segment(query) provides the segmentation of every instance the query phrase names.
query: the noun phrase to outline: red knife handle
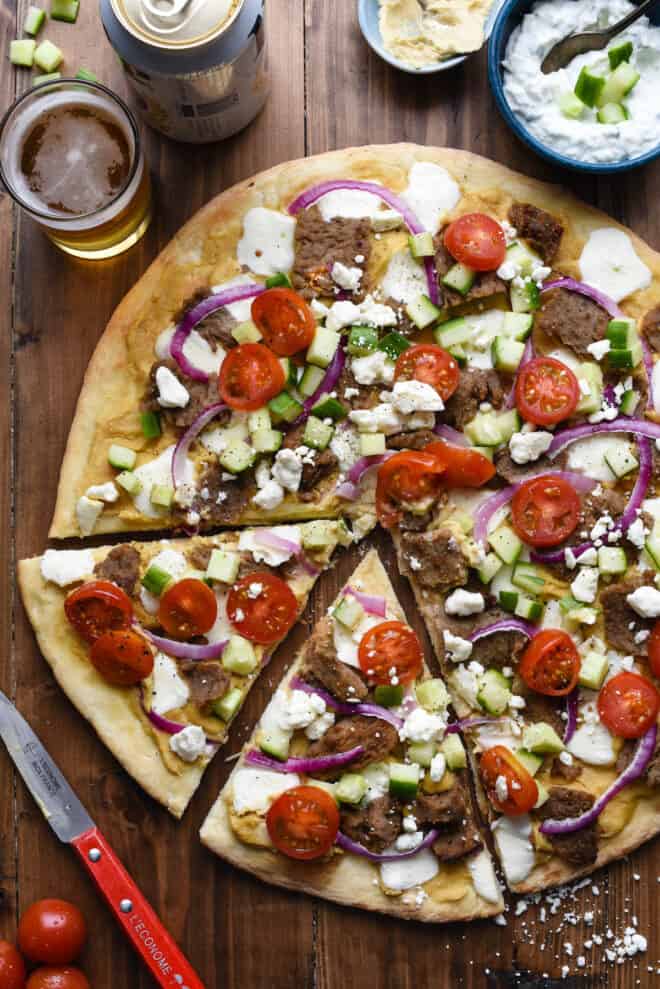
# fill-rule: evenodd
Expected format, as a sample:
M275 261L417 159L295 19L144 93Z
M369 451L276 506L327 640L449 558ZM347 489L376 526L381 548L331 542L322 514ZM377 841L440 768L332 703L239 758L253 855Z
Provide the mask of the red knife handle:
M110 906L118 921L156 980L165 989L205 989L204 985L158 917L127 872L99 830L95 827L75 838L72 843L86 868Z

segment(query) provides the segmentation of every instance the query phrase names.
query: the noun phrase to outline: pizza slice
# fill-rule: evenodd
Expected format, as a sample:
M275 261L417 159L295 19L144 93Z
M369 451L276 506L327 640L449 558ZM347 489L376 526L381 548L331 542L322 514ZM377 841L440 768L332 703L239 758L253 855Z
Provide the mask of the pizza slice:
M201 840L218 855L268 882L350 905L409 919L438 922L496 915L503 909L501 891L476 821L467 772L467 758L459 737L449 725L448 695L442 680L431 677L416 633L410 628L377 552L372 549L359 565L327 614L321 619L270 702L202 828Z
M181 817L211 759L226 739L230 724L269 657L295 623L319 574L328 564L337 545L351 540L342 522L320 521L297 525L227 532L222 535L74 550L49 550L41 557L20 561L18 573L24 604L42 652L62 688L130 775L176 817Z

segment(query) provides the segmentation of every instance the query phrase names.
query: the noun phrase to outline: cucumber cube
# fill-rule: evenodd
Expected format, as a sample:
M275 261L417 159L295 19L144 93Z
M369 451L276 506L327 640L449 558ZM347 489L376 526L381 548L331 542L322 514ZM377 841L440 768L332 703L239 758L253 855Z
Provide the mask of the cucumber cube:
M344 596L334 610L333 617L344 626L351 630L355 628L364 617L364 610L358 600L351 596Z
M410 342L405 336L395 331L393 331L388 334L379 342L378 349L386 353L391 360L396 361L400 355L411 346Z
M420 765L414 764L390 763L389 768L390 775L389 786L389 791L391 795L406 802L414 800L417 794L420 776Z
M28 8L24 23L24 33L34 37L37 35L45 20L45 11L35 6L30 5Z
M236 687L231 687L221 699L214 701L213 708L214 713L224 721L229 722L234 716L240 707L243 695L240 689Z
M258 667L258 659L254 648L251 642L239 635L232 635L229 640L222 654L222 666L229 671L241 675L249 675Z
M311 365L307 365L304 371L298 386L298 389L304 397L311 397L318 389L325 376L324 371L320 368Z
M588 107L594 107L599 99L605 86L605 78L594 73L593 74L585 65L581 71L574 88L575 95Z
M18 40L12 40L10 44L10 59L11 63L17 66L30 67L34 64L34 59L36 48L36 42L28 39L22 39Z
M527 595L520 594L514 609L514 614L523 619L532 622L537 622L541 619L543 612L543 606L540 602L526 596Z
M231 330L231 334L238 344L253 343L260 341L262 337L261 332L251 320L248 320L239 324Z
M333 331L317 325L315 334L311 344L307 352L307 362L314 365L324 368L330 364L340 343L341 338L339 334Z
M600 108L611 103L621 103L622 99L632 90L639 80L640 74L628 62L622 61L606 80L597 97L596 103Z
M546 803L550 796L548 789L540 782L536 780L537 789L537 793L538 793L536 802L534 805L534 809L537 809L542 806Z
M321 520L315 520L306 524L302 529L302 544L303 548L317 551L328 550L334 547L337 540L337 528L340 524L333 521Z
M655 568L660 570L660 534L654 530L647 539L645 545L645 550Z
M531 776L535 776L543 764L543 758L524 748L516 749L515 756L518 761L529 773Z
M506 249L506 260L514 264L519 270L522 276L530 276L534 270L543 264L542 259L526 245L517 240Z
M621 547L605 546L598 549L598 567L602 575L612 575L625 573L628 567L628 564L625 551Z
M444 683L441 679L435 678L424 680L415 687L415 694L420 705L427 710L432 711L445 710L449 703L449 695Z
M146 439L154 439L160 437L161 433L160 416L155 412L143 412L140 416L141 429Z
M532 753L541 755L548 754L556 754L560 752L564 749L564 744L550 724L546 722L539 722L535 724L529 725L524 729L522 739L523 747Z
M376 704L385 707L397 707L403 702L404 690L402 685L396 685L386 684L384 685L377 685L374 690L374 699ZM412 761L419 761L415 759Z
M79 8L79 0L51 0L51 5L50 14L52 19L62 21L69 23L74 23L77 19Z
M431 742L417 742L409 745L407 749L407 756L412 763L416 763L424 768L430 767L435 751L435 745Z
M449 270L442 280L442 284L464 296L468 294L473 285L476 278L476 272L463 264L455 263Z
M595 690L599 690L603 683L609 668L609 660L605 654L590 650L582 660L579 676L579 685L585 688Z
M279 362L284 372L285 378L285 383L286 387L297 387L299 368L290 358L286 357L279 358Z
M629 348L638 339L637 326L636 320L625 317L619 317L609 321L606 331L606 337L610 342L612 349L620 349Z
M461 345L456 345L447 350L456 361L460 368L463 368L467 366L468 360L467 354Z
M633 389L629 389L623 394L620 405L620 411L623 415L630 416L634 416L638 406L640 397L639 393Z
M149 593L156 596L160 596L168 585L173 581L172 575L162 568L151 564L148 568L142 579L141 583Z
M574 92L569 91L562 94L559 98L559 107L563 115L570 119L579 119L582 115L587 106L576 96Z
M174 488L169 485L154 485L151 490L150 497L151 503L156 506L166 508L170 508L173 502L174 496Z
M488 540L495 553L504 564L511 565L515 564L521 554L523 546L522 542L512 528L504 522L498 528L488 535Z
M597 121L603 124L618 124L629 118L629 114L626 108L621 103L607 103L597 111Z
M311 414L306 422L302 440L303 444L314 449L321 451L327 448L334 433L334 426L327 424L322 420Z
M477 695L477 701L482 708L490 714L498 716L504 712L508 706L511 693L509 682L499 671L489 668L482 677Z
M287 392L285 390L268 402L268 407L277 422L281 421L292 422L303 412L303 406Z
M409 236L408 240L411 253L416 258L429 257L435 255L435 249L433 241L433 235L427 231L418 234Z
M533 325L533 315L526 313L505 312L503 317L502 328L502 332L516 340L521 341L525 341L531 332Z
M251 440L254 450L258 453L275 453L280 449L283 439L283 435L279 430L267 429L261 429L252 434Z
M360 434L360 452L362 456L372 456L384 454L386 450L386 439L384 434L374 433L375 434L366 433Z
M133 496L137 495L142 489L142 483L139 477L134 473L130 471L124 471L115 478L116 483L120 485L126 492Z
M335 788L335 794L336 798L339 802L354 805L360 803L366 792L367 788L367 781L364 776L354 773L347 773L342 775Z
M288 756L291 737L291 732L282 730L276 724L269 724L268 727L263 727L259 733L258 744L261 750L268 755L281 761L285 761Z
M440 745L440 751L444 754L448 768L453 771L459 770L467 768L467 758L465 750L460 738L456 733L445 737Z
M94 73L87 69L82 66L77 72L75 78L85 81L92 82L98 82L98 77Z
M576 374L581 388L579 401L575 411L586 414L595 413L601 408L604 382L602 369L592 361L582 362ZM582 391L582 382L586 382L588 393Z
M242 440L235 440L230 442L220 456L219 461L222 467L231 474L238 474L252 466L256 458L256 453L254 449Z
M616 478L621 479L631 472L638 469L639 463L626 444L622 444L614 447L605 454L603 459Z
M406 305L406 313L419 329L423 329L432 323L437 321L442 312L433 304L427 295L423 294L418 297Z
M282 272L280 272L266 278L266 289L281 287L292 288L292 284L287 274Z
M535 565L526 563L518 563L515 568L512 577L512 583L517 587L524 591L533 594L539 594L543 589L545 582L544 578L540 575Z
M498 336L494 338L491 348L493 364L496 369L510 373L514 373L518 368L524 352L525 346L523 342L511 339L504 336Z
M478 576L483 584L488 584L501 569L503 565L503 561L494 553L488 553L478 570Z
M345 406L335 398L327 395L321 398L312 408L312 414L321 419L330 418L336 421L345 418L347 414L347 410Z
M132 449L116 444L111 444L108 451L108 461L111 466L117 469L130 471L134 468L137 458L137 453Z
M205 577L210 580L224 583L229 585L234 583L237 578L240 566L241 558L239 553L220 549L213 549L206 570Z
M463 316L458 318L449 320L437 327L434 331L435 340L443 349L448 349L454 346L464 344L469 342L473 334L473 328Z
M502 609L510 613L514 613L520 596L518 592L511 589L504 589L499 591L499 603Z
M62 78L61 72L57 71L56 72L37 75L33 76L32 83L33 87L49 83L53 83Z
M528 313L536 311L540 306L540 292L538 287L532 280L525 280L521 285L516 283L511 283L510 290L510 298L512 310L517 313Z
M63 53L58 47L48 40L44 40L36 49L34 53L34 64L45 72L50 73L55 71L63 61Z
M374 328L366 326L353 326L349 332L347 347L348 353L354 356L364 356L376 350L378 346L378 331Z
M268 408L264 407L264 408L249 412L247 418L248 433L252 434L260 430L271 428L271 420Z
M633 51L633 42L627 41L616 46L608 50L608 58L611 70L615 70L622 62L629 62Z

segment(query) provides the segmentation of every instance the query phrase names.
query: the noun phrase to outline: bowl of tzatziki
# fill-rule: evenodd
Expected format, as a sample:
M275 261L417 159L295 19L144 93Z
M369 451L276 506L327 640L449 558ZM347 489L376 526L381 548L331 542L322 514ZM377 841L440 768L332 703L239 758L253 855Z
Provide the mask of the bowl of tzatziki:
M540 66L547 52L559 41L571 34L602 29L620 20L635 7L629 0L507 0L495 21L489 47L489 78L498 107L511 128L529 147L553 163L588 172L612 173L637 167L660 155L660 3L650 19L644 16L614 38L603 50L576 56L565 68L544 75Z

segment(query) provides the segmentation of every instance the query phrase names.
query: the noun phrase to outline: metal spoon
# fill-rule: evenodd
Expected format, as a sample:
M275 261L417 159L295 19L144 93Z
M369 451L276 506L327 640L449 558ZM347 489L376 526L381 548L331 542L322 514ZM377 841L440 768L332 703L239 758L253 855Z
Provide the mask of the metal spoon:
M643 15L659 1L657 0L644 0L639 7L611 26L598 31L581 33L568 36L554 45L545 57L540 68L545 75L563 68L576 56L589 51L596 51L604 49L610 41L614 37Z

